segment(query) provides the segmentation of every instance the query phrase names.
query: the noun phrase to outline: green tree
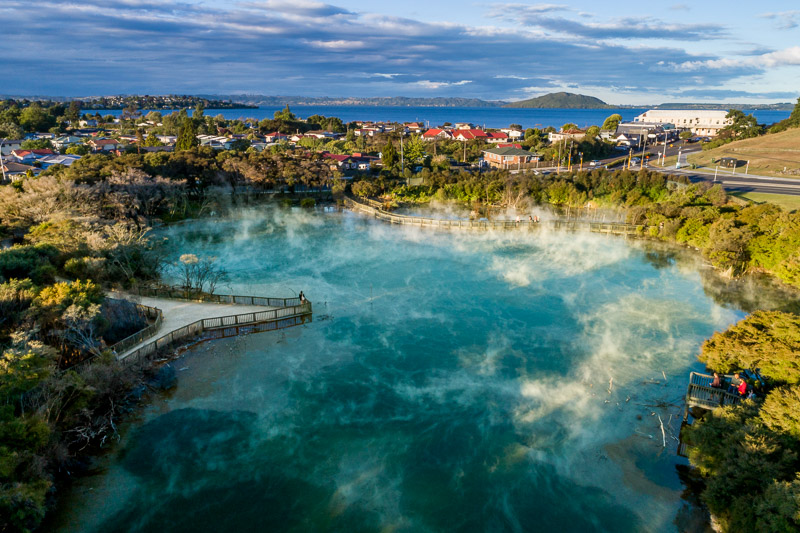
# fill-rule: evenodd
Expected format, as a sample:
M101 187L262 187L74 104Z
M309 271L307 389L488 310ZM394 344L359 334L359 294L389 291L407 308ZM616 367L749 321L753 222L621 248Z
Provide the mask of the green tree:
M70 146L65 150L65 154L82 156L87 155L90 151L89 147L84 144L79 144Z
M777 311L756 311L724 332L717 332L703 344L699 359L716 372L727 373L741 369L759 369L766 376L779 383L794 384L800 383L800 317L794 314Z
M382 150L381 157L384 169L391 169L397 164L398 160L398 155L393 143L390 139Z
M728 137L732 139L741 139L755 137L763 133L763 126L759 125L756 118L752 114L746 115L742 110L730 109L725 118L732 120L733 123L720 130L719 136Z
M145 147L149 147L164 146L164 143L159 140L155 133L151 131L145 139L144 144Z
M70 123L73 127L77 125L80 119L81 106L81 102L78 100L71 100L65 115L65 117Z
M292 113L290 109L288 103L282 111L276 111L274 114L274 119L284 121L293 121L297 120L296 116Z
M194 122L189 117L185 118L181 127L176 141L175 148L176 151L181 151L190 150L200 145L198 138Z
M30 139L25 141L20 145L22 149L26 150L47 149L53 149L52 142L48 139Z
M425 143L420 136L416 136L409 139L409 140L404 147L404 157L408 165L415 165L423 160L426 154L426 150Z
M46 131L57 124L55 118L37 102L35 102L23 109L20 115L20 124L27 132Z
M612 114L604 120L603 124L601 129L606 130L616 130L618 125L622 120L622 116L619 114Z

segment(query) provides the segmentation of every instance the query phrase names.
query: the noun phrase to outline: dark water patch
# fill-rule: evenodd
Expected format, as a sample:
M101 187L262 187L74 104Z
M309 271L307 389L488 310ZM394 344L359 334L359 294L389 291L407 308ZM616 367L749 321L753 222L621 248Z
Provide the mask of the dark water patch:
M250 429L256 419L256 414L244 411L224 412L185 408L169 412L145 423L134 432L131 443L122 457L122 465L131 473L152 484L163 483L173 477L185 477L218 470L227 463L235 462L239 456L248 450Z

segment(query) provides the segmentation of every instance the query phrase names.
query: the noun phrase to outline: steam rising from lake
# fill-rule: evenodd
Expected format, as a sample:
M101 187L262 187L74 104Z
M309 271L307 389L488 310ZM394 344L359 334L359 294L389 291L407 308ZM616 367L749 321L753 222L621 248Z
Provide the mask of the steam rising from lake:
M639 244L597 235L550 232L444 233L380 224L351 213L268 208L243 212L235 218L192 222L165 230L176 256L183 252L215 257L231 271L230 292L286 296L303 290L314 304L314 323L302 327L203 344L177 363L180 381L173 395L155 401L126 433L120 455L110 460L106 474L85 480L74 492L73 511L61 517L66 530L105 531L286 530L423 531L671 531L681 504L681 488L674 471L676 441L670 437L664 451L657 416L661 416L670 435L677 435L681 398L701 340L743 316L708 299L696 269L651 259Z

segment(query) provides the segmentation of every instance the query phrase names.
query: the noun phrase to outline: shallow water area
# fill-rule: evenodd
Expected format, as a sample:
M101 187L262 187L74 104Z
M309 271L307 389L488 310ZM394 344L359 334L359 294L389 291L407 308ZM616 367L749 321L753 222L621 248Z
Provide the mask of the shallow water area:
M218 291L287 297L302 289L314 305L314 321L301 327L204 343L174 362L180 379L174 392L156 398L125 430L118 451L105 458L103 473L80 480L63 502L57 522L62 531L334 530L371 531L678 531L676 516L687 512L675 466L680 412L689 370L699 368L695 358L702 340L743 316L744 312L715 303L705 292L699 271L691 265L659 259L638 243L602 235L548 231L495 233L441 232L384 224L350 213L264 207L240 212L233 218L201 220L163 229L175 258L184 253L215 257L231 272L231 283ZM665 425L667 446L663 447L659 416Z

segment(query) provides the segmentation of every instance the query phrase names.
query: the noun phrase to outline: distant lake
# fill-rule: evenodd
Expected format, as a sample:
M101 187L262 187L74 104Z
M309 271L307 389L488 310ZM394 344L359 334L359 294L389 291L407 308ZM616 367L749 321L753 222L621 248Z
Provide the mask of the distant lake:
M526 128L533 127L544 128L550 126L558 128L567 123L573 123L582 128L594 125L601 125L608 115L619 113L626 122L632 120L649 108L604 109L525 109L503 108L447 107L349 106L291 106L291 110L299 117L305 118L314 114L338 117L346 123L359 120L397 122L423 122L432 127L439 126L446 122L470 122L480 127L497 128L507 127L511 124L519 124ZM273 117L275 112L283 108L278 106L253 109L207 109L204 114L214 116L221 114L227 119L246 118L264 119ZM745 110L745 113L753 113L760 123L771 124L789 117L791 111L761 110L757 111ZM101 111L102 115L110 114L116 116L121 114L120 110ZM158 110L163 114L169 114L171 110Z

